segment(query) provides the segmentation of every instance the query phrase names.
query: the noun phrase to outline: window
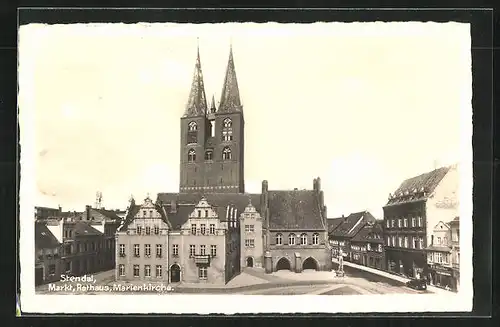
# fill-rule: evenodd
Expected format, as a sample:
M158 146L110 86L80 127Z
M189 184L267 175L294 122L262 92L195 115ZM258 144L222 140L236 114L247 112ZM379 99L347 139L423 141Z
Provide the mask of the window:
M388 218L386 221L386 227L389 228L390 228L390 221Z
M207 278L207 267L199 267L199 279L206 280Z
M445 245L449 244L448 243L447 237L443 237L443 244Z
M437 244L440 245L442 244L441 237L437 237Z
M398 246L401 247L402 247L402 237L400 236L398 236Z
M378 252L382 252L382 245L380 244L378 244Z
M404 247L407 248L408 248L408 237L406 236L404 236Z
M205 210L205 217L209 217L209 210Z
M403 225L405 228L408 227L408 219L406 218L404 218L403 223Z
M200 255L206 255L206 246L204 245L200 245Z
M188 125L188 131L197 131L197 126L196 122L190 122Z
M143 210L143 217L146 217L146 210Z
M245 225L245 232L254 232L254 225Z
M254 239L245 239L245 247L252 247L253 249L254 245Z
M140 245L138 244L134 244L134 255L135 257L139 257L140 255Z
M154 231L155 235L158 235L159 233L159 226L157 225L154 226Z
M150 235L151 234L151 230L150 226L146 226L145 230L146 234L146 235Z
M196 235L196 224L192 224L191 227L191 233L192 235Z
M307 245L307 234L301 234L300 239L300 244L303 245Z
M144 269L145 275L145 277L151 277L151 266L149 265L145 265Z
M448 264L449 262L449 255L445 253L444 255L443 253L443 260L445 264Z
M172 254L175 258L176 257L179 255L179 249L178 244L173 244L172 247Z
M213 150L207 150L205 153L205 160L209 161L213 160Z
M401 228L402 226L402 220L400 219L398 219L398 227Z
M119 253L120 257L124 257L125 255L125 244L120 244L119 247Z
M84 246L84 252L88 251L88 245L85 241Z
M209 229L210 227L209 233L210 231L210 234L214 235L215 233L215 224L210 224Z
M48 268L49 272L49 275L55 275L56 270L56 266L55 264L51 264L51 266L50 264Z
M419 216L418 219L418 227L422 227L423 225L422 221L422 217Z
M288 238L288 244L291 245L295 245L295 234L290 234Z
M216 245L211 245L211 256L214 257L217 255L217 250Z
M312 237L312 241L313 245L318 245L319 243L319 234L315 233L314 233Z
M419 248L422 249L424 248L424 238L421 236L420 235L418 242L419 240Z
M196 249L195 245L190 245L190 257L191 257L195 256L195 249Z
M370 251L371 251L371 245L369 242L367 245L367 250Z
M432 262L433 261L432 258L433 257L432 253L428 253L427 256L427 258L428 262Z
M230 118L225 118L223 122L223 126L224 128L228 128L232 127L232 122Z
M160 265L156 265L156 276L157 278L161 278L162 276L162 266Z
M392 246L395 247L396 245L396 236L392 236Z
M282 245L282 234L277 234L276 237L276 245Z
M153 210L151 210L149 211L150 217L153 217Z
M436 260L438 263L442 263L442 254L438 252L434 255L436 255Z
M231 160L232 156L231 155L231 151L229 147L225 147L223 150L222 157L223 160Z
M412 237L413 241L413 248L417 249L418 247L418 239L416 237Z
M201 224L200 227L202 236L203 235L205 235L206 231L206 226L205 224Z
M412 217L411 220L411 227L415 227L416 221L415 217Z
M395 224L395 219L391 219L391 227L394 228Z
M162 256L162 244L156 244L156 257L161 258Z
M140 276L139 273L139 265L134 265L133 268L133 273L134 277L138 277Z
M195 162L196 160L196 151L194 149L190 149L188 152L188 162Z
M125 266L124 264L120 264L119 267L119 276L125 276Z
M386 241L387 246L390 246L390 238L388 235Z
M150 257L151 253L151 245L149 244L145 244L145 255L146 257Z
M136 233L139 235L143 234L142 233L142 225L141 227L140 225L136 227Z

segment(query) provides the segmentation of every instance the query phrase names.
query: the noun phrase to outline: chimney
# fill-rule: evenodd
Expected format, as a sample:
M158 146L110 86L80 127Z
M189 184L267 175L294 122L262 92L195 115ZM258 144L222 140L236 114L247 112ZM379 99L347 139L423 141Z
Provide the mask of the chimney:
M90 220L90 213L91 207L90 205L86 205L86 207L85 216L86 220Z
M321 189L321 181L319 177L318 177L313 180L313 187L314 191L319 192Z
M176 201L175 200L171 200L171 205L170 203L171 209L171 213L176 213L177 211Z

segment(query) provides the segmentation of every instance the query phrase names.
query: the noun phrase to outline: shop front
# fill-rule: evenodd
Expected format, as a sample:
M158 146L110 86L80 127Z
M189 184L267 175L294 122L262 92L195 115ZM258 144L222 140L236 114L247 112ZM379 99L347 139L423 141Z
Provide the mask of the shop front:
M455 282L453 276L453 272L451 268L442 266L437 264L434 264L429 267L430 284L434 286L450 289L456 289Z

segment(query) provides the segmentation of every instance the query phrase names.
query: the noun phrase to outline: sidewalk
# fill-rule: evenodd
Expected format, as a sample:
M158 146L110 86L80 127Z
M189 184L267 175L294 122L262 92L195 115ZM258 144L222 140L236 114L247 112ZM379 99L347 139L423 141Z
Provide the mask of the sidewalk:
M350 267L361 270L371 273L406 284L411 279L396 275L380 270L360 265L350 262L344 261L343 264ZM431 292L436 294L447 295L452 295L457 293L445 290L431 285L427 285L427 290ZM339 264L337 259L332 259L332 262Z

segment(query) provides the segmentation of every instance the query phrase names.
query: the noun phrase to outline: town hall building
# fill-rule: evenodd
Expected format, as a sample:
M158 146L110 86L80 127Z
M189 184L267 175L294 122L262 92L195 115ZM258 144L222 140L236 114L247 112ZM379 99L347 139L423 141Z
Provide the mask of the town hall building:
M244 161L245 121L239 91L232 49L231 48L219 105L217 107L213 97L209 107L205 91L199 49L197 56L192 84L184 114L181 118L180 153L180 179L178 193L159 193L155 202L148 198L140 205L131 202L124 223L117 234L117 249L124 249L124 254L117 255L116 277L123 280L153 278L153 271L157 272L156 278L172 283L178 282L224 284L240 273L243 267L263 268L268 273L283 269L300 273L303 269L331 270L331 253L328 242L328 229L326 208L320 178L314 179L312 190L271 190L267 181L263 181L261 193L245 193ZM141 213L156 221L152 226L159 234L153 233L157 238L149 240L136 238L138 226L143 233L142 221L146 218ZM140 255L148 244L151 250L154 245L161 249L162 257L148 259L135 256L136 248Z

